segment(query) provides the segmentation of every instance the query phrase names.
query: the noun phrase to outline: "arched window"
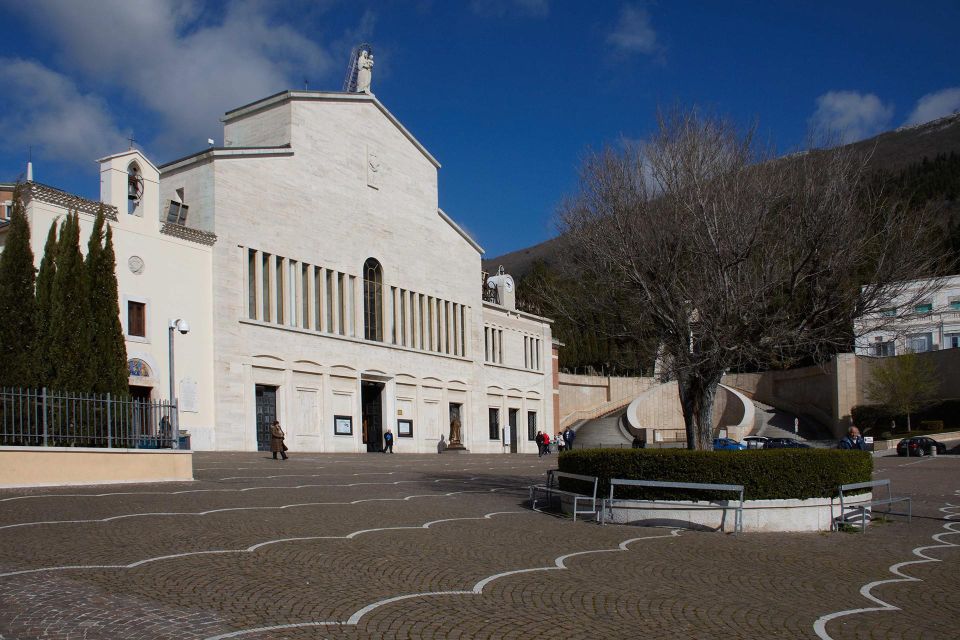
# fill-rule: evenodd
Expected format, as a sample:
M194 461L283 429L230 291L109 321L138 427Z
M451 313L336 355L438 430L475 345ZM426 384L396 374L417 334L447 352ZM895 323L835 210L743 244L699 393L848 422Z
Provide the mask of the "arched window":
M140 169L136 162L131 162L128 168L128 214L135 214L142 198L144 182Z
M130 377L137 377L148 378L152 377L150 368L148 364L142 360L137 358L128 360L128 369Z
M363 275L364 310L364 337L368 340L383 341L383 304L382 269L380 264L375 258L369 258L364 262Z

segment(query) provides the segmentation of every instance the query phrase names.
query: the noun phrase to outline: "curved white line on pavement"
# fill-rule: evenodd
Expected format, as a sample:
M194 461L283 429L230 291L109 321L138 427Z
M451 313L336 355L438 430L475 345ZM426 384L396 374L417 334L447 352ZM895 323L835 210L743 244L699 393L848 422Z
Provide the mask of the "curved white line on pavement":
M833 620L843 617L864 613L883 611L899 611L901 608L880 599L871 593L872 589L881 585L902 582L922 582L922 579L903 574L900 569L910 565L921 564L943 561L938 558L932 558L924 553L928 550L960 546L955 543L944 541L943 536L960 535L960 530L955 529L960 523L949 522L942 527L948 531L932 535L932 539L940 544L917 547L913 550L912 554L923 559L903 562L892 565L888 568L889 572L900 577L872 582L863 586L859 591L863 597L881 606L852 609L827 614L818 618L814 625L814 630L818 637L824 640L833 640L831 635L826 631L826 625ZM945 513L944 519L949 520L960 517L960 513L948 513L959 508L949 504L938 511Z
M230 480L248 480L271 479L282 478L305 477L324 477L331 474L277 474L279 475L259 476L235 476L220 478L213 478L206 481L212 482ZM337 474L343 476L388 475L393 475L397 473L395 470L388 472L364 472L345 474Z
M214 514L237 511L278 510L314 506L323 506L356 504L369 501L400 500L400 498L371 498L345 502L318 502L294 503L283 505L252 506L242 507L226 507L197 512L150 512L123 514L97 519L58 520L26 522L0 526L0 530L19 528L33 526L71 524L106 523L124 519L144 517L195 516L203 516ZM445 482L459 482L466 483L475 479L463 480L437 479L430 483ZM500 486L490 489L498 491L514 488L509 486ZM405 480L391 483L375 483L379 485L396 485Z
M600 549L577 552L561 555L555 559L553 565L541 567L512 570L495 574L481 580L468 590L433 591L399 595L379 600L365 606L355 612L345 621L311 621L244 629L209 637L204 640L223 640L258 633L264 633L288 629L333 626L356 626L363 617L378 608L400 601L416 598L435 596L466 595L480 595L485 587L496 580L517 574L568 569L565 563L567 559L578 556L602 553L628 551L628 545L638 541L679 536L681 531L675 529L668 534L633 538L623 541L614 549Z
M231 489L194 489L164 492L158 491L128 492L111 492L96 494L47 494L18 496L0 499L0 502L19 500L50 498L85 498L118 496L179 495L199 493L240 493L258 490L293 490L309 488L336 488L362 486L382 486L415 483L434 482L464 482L464 478L443 478L432 480L403 480L391 482L361 482L342 484L306 484L291 486L259 486ZM483 480L484 476L477 476L465 479L467 481Z
M315 536L283 538L270 540L239 549L224 549L187 552L147 558L124 565L76 565L48 567L0 573L0 578L44 572L53 572L77 570L108 569L124 570L166 560L207 555L250 553L264 547L287 542L308 541L331 539L352 539L361 534L388 530L425 529L433 524L463 520L473 520L488 519L494 515L527 513L524 511L512 511L510 512L494 512L481 517L471 517L453 518L431 521L422 525L385 527L359 530L343 536ZM413 495L400 498L384 498L360 500L345 504L354 504L373 501L406 501L418 498L431 497L448 497L468 493L494 492L499 490L495 488L488 491L467 490L440 494L431 494Z

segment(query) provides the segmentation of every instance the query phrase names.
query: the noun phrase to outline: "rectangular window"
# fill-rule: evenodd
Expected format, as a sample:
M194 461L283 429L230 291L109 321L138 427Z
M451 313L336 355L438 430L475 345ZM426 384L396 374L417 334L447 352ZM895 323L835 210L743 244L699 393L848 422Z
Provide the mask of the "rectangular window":
M400 342L402 346L407 346L407 292L401 288L400 293L399 307L400 325Z
M338 314L337 318L338 324L338 331L341 336L346 334L345 326L346 312L346 302L345 298L346 294L345 287L345 274L338 272L337 275L338 302Z
M907 343L909 351L915 353L923 353L931 350L932 346L932 333L925 333L923 334L919 334L909 335L907 338Z
M347 335L354 337L356 334L356 303L356 276L348 276L349 285L348 289L347 308L347 324L348 328ZM375 339L379 341L382 340L382 319L377 318ZM378 297L378 310L382 308L382 292Z
M427 349L430 351L434 351L434 321L433 323L434 310L433 297L427 297L427 315L428 337L428 345Z
M931 312L933 307L932 303L928 302L918 303L914 308L914 313L927 313Z
M306 329L310 329L310 294L311 290L310 283L310 277L313 268L306 264L302 264L301 269L301 326Z
M880 315L884 317L895 317L897 313L897 307L891 308L880 309Z
M313 295L314 299L313 328L319 331L323 331L323 269L320 267L313 267L313 282L314 290Z
M444 323L443 321L444 344L444 353L449 354L451 350L451 339L450 341L451 330L450 303L444 300L443 305L443 315Z
M297 281L298 266L296 261L290 260L288 262L289 267L288 272L288 291L287 295L288 299L288 324L291 326L297 326L297 311L298 305L297 296L298 292Z
M127 305L128 307L127 311L128 319L127 335L141 337L146 337L146 320L145 316L146 310L146 304L141 302L128 301Z
M466 330L465 325L466 315L463 304L460 308L461 319L460 324L460 340L461 346L460 353L463 357L467 355L466 346Z
M527 411L527 433L529 441L534 441L536 436L537 426L537 413L534 411Z
M945 348L954 349L960 348L960 334L957 333L945 334Z
M326 327L326 331L330 333L334 332L334 301L335 297L334 292L334 272L328 269L326 272Z
M540 372L541 368L541 340L537 338L535 348L536 346L535 353L535 369Z
M948 301L948 306L951 311L960 311L960 296L949 296Z
M503 330L498 330L497 343L497 362L501 364L503 363L503 349L502 345L503 337Z
M530 368L530 345L529 347L530 338L524 335L524 368Z
M484 360L489 363L490 357L490 330L488 327L484 327Z
M498 408L489 408L488 416L489 438L491 440L500 440L500 425L499 420L500 412Z
M261 321L270 322L272 317L271 309L272 295L272 291L270 273L270 266L272 262L270 254L263 253L261 257L261 268L263 285L261 294L262 298L262 310Z
M186 223L189 207L181 202L171 201L168 209L166 222L169 224L174 224L184 226Z
M252 249L248 249L248 262L247 266L248 272L248 317L255 320L257 317L257 309L256 296L257 290L256 267L256 251Z
M285 278L284 269L284 259L276 255L275 260L276 286L276 322L283 325L285 314L284 303L285 293L284 282Z
M425 295L419 294L418 306L419 338L419 348L424 351L425 345L425 335L424 312Z

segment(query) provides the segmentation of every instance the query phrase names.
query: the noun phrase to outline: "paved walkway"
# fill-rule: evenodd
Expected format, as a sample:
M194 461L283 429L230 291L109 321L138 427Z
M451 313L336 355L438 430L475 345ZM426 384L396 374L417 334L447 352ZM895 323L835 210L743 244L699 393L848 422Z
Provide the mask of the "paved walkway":
M960 484L960 457L877 459L877 476L892 478L896 489L914 494L915 521L874 526L865 534L719 534L617 526L599 527L526 510L526 487L555 462L555 457L508 456L296 455L277 463L260 453L195 454L195 483L0 491L0 639L253 638L818 638L960 638L960 545L960 535L950 535L948 515L959 514ZM892 564L914 561L899 570L909 581L888 571ZM860 592L872 581L889 581L871 588L866 599Z

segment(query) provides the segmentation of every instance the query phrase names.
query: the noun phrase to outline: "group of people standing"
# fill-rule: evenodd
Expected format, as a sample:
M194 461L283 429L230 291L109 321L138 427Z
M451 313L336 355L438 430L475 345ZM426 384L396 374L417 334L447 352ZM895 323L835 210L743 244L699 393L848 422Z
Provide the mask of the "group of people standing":
M568 451L573 449L573 445L576 435L572 429L569 428L562 432L558 432L553 439L556 444L558 452ZM551 437L542 431L538 431L535 437L535 441L538 446L538 456L541 457L546 454L550 454Z

